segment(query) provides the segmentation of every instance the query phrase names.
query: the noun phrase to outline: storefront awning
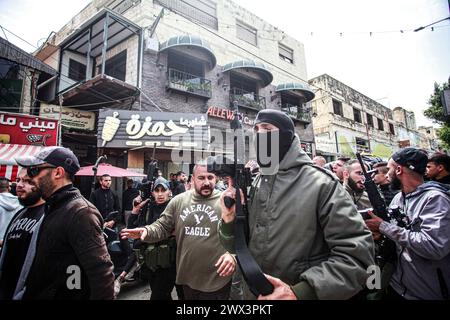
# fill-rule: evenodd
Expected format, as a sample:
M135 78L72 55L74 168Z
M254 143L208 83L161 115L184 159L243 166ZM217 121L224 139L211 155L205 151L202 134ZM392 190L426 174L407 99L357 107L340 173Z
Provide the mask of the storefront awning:
M19 169L19 167L14 159L16 158L35 155L37 153L44 147L40 146L24 145L17 144L0 144L0 177L6 177L12 181L16 180Z
M217 60L208 42L199 37L190 35L185 35L179 36L172 37L160 45L159 52L162 52L169 49L182 48L184 51L186 47L202 51L204 53L209 57L210 63L210 68L213 69L216 65Z
M139 88L122 81L104 74L100 74L91 79L82 82L62 93L64 106L79 106L80 109L97 109L100 107L105 107L120 103L124 103L124 100L129 99L133 99L139 95ZM92 106L87 106L92 103ZM105 103L101 105L98 103Z
M295 94L299 94L305 98L305 102L308 102L314 99L315 95L313 91L311 91L307 85L300 83L284 83L286 84L281 84L277 86L276 91L277 92L289 91Z
M264 87L268 85L272 82L273 78L272 74L263 63L256 62L252 60L240 60L225 65L223 68L223 72L234 71L246 70L250 70L258 76L262 83Z

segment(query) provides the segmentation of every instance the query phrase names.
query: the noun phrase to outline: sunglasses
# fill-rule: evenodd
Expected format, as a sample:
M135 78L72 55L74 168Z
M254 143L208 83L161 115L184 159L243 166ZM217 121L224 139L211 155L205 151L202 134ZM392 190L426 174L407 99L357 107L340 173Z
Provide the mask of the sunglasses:
M52 169L57 168L53 166L44 166L42 167L28 167L27 170L27 175L31 178L33 178L39 175L42 170L51 168Z

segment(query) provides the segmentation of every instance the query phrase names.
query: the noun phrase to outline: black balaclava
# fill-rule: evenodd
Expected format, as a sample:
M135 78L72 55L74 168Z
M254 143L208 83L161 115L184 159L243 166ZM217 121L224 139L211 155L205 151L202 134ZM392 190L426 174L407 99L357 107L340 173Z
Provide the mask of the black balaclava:
M278 136L279 134L279 156L278 161L281 162L288 151L291 145L294 138L295 134L294 124L290 117L284 113L280 111L271 109L266 109L259 112L257 116L255 121L255 125L259 123L267 123L271 124L275 126L279 129ZM265 141L267 141L267 146L268 154L271 154L271 146L270 144L274 136L273 133L268 132L266 133L256 133L256 149L257 161L260 167L266 167L271 165L269 164L261 163L259 156L258 147L259 144L263 135L267 136Z

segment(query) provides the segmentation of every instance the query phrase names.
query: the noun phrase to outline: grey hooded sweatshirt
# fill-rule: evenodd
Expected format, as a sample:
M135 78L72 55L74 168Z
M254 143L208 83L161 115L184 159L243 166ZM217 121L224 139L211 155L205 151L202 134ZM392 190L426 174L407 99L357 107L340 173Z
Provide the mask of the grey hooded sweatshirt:
M450 187L436 182L428 182L421 185L414 191L407 194L399 193L393 199L390 207L397 206L407 215L411 222L410 229L398 227L395 223L381 222L380 231L392 240L396 242L398 251L398 261L396 269L391 281L391 285L396 292L408 299L423 299L432 300L447 299L445 292L450 292Z
M6 230L11 220L14 216L17 211L22 208L19 202L17 197L8 192L0 193L0 240L3 240Z
M290 286L298 299L348 299L362 289L368 276L367 268L374 263L374 245L371 234L346 191L336 178L323 169L312 166L311 160L300 147L300 139L296 136L288 152L280 163L278 174L272 175L261 175L254 183L254 194L249 201L249 225L250 231L249 250L264 273L279 278ZM219 225L219 234L222 245L230 251L234 250L234 223L224 224L222 219ZM245 287L245 299L255 298Z

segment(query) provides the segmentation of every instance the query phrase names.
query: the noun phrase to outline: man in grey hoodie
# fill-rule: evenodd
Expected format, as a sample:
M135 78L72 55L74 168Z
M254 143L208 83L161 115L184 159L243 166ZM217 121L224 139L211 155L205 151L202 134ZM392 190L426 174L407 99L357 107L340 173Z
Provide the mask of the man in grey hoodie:
M10 187L8 178L1 177L0 180L0 248L3 244L4 236L6 229L14 215L21 207L20 202L19 204L18 198L10 193Z
M423 176L425 173L428 159L426 154L419 149L411 148L406 148L394 153L388 164L388 177L395 188L400 188L402 192L397 194L391 202L390 207L398 207L406 216L406 227L384 221L374 215L366 223L369 228L375 234L380 232L392 240L397 244L398 259L395 271L391 279L387 299L423 299L432 300L449 299L450 277L450 192L448 186L435 182L424 182Z

